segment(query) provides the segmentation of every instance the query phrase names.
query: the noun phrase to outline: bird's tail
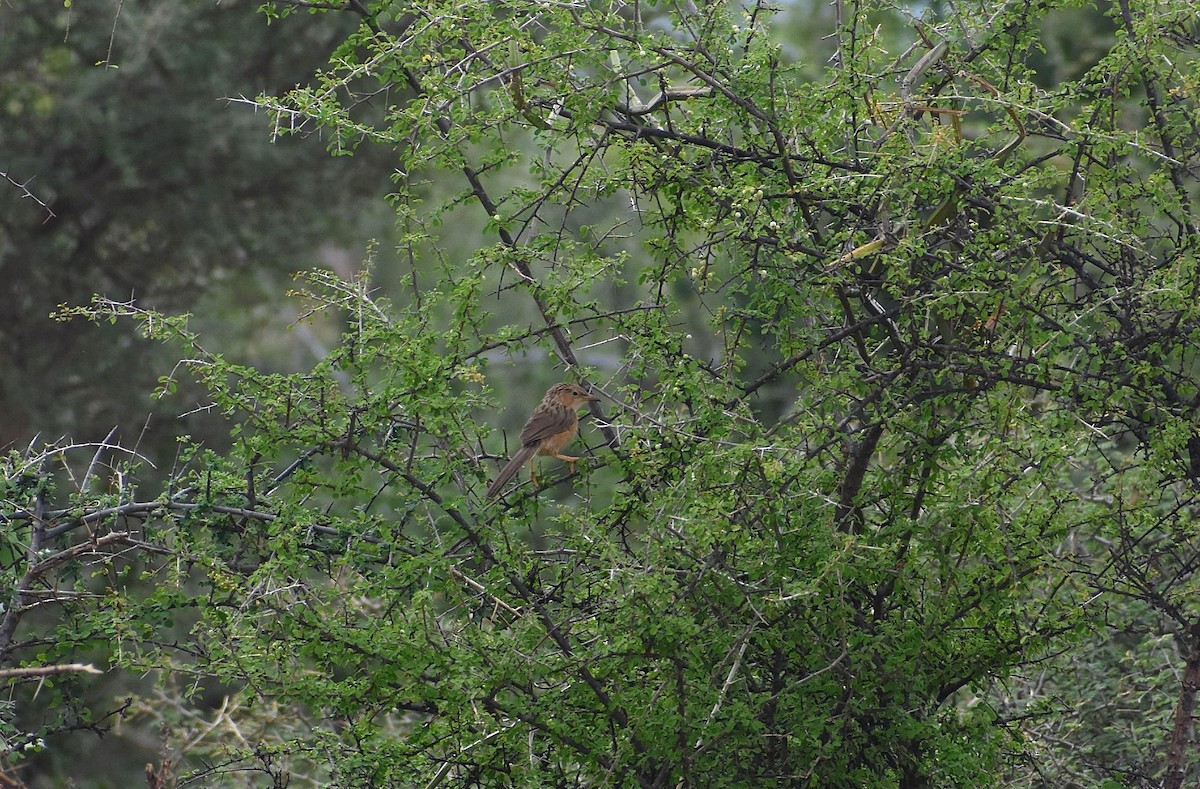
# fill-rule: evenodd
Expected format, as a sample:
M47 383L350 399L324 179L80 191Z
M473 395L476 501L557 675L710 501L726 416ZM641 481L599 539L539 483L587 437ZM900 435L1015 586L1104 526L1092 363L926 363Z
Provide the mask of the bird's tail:
M486 497L490 499L498 495L505 485L518 473L520 469L537 451L537 444L525 446L514 455L498 474L496 478L486 491Z

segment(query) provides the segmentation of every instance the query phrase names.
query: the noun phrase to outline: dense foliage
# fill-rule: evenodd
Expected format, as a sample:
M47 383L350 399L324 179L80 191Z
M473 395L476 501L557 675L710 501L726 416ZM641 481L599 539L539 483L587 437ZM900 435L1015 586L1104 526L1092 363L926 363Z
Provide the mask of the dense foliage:
M722 4L295 2L268 6L275 25L302 9L358 19L314 83L262 100L280 132L320 130L337 153L377 144L394 149L398 247L412 267L387 297L374 290L384 273L306 275L296 299L345 325L340 345L303 375L258 370L212 349L180 319L107 298L62 314L138 321L147 336L179 343L187 363L161 383L164 396L187 367L233 426L231 452L185 444L163 490L141 491L137 464L111 448L33 451L9 456L4 570L14 589L0 627L4 663L46 667L88 660L160 680L124 712L162 725L168 754L155 781L200 776L208 786L255 769L278 785L985 786L1182 785L1200 665L1200 612L1194 607L1200 546L1193 514L1200 471L1197 287L1200 31L1189 3L1122 3L1098 11L1051 3L936 3L918 20L886 4L834 4L831 9ZM482 494L543 387L563 378L589 382L602 397L583 424L578 474L542 460L542 490L523 483L492 502ZM79 729L101 724L80 700L88 675L65 670L39 692L76 711ZM1130 726L1098 719L1096 692L1111 694ZM84 453L72 484L55 483L54 464ZM823 46L790 38L798 23L820 26ZM1089 30L1088 51L1064 56L1075 29Z

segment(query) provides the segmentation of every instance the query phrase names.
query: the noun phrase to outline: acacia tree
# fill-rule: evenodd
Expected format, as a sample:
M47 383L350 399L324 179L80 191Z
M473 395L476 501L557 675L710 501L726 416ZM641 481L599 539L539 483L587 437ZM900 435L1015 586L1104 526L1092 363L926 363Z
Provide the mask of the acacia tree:
M75 314L139 320L148 336L182 342L190 368L233 424L234 450L222 456L189 446L162 494L140 495L124 469L102 494L85 484L62 504L32 458L12 457L9 517L29 538L5 563L16 589L0 634L4 659L53 665L107 644L113 667L157 672L167 703L139 707L164 722L191 775L259 768L277 783L931 786L1055 783L1065 776L1182 785L1200 652L1192 594L1199 548L1191 515L1200 465L1193 341L1196 336L1196 27L1188 4L1122 2L1108 12L1115 31L1092 66L1069 77L1037 71L1039 30L1053 4L950 4L918 21L885 4L833 5L829 62L790 61L764 4L402 3L275 3L276 17L299 8L361 17L318 83L263 100L283 132L321 128L341 152L372 142L395 146L400 247L412 262L410 289L385 300L363 279L309 275L301 298L346 322L341 345L306 375L265 374L209 350L182 320L102 299ZM1107 606L1174 641L1186 670L1175 687L1177 723L1143 762L1095 763L1046 750L1070 714L1021 685L1022 670L1107 637ZM564 377L588 381L602 396L583 425L587 457L578 472L482 497L537 388ZM63 624L51 642L15 638L41 584L68 585L88 560L110 573L96 597L58 596ZM219 683L228 693L201 737L184 691ZM131 598L121 574L137 574L150 591ZM452 173L460 189L447 194L433 173Z

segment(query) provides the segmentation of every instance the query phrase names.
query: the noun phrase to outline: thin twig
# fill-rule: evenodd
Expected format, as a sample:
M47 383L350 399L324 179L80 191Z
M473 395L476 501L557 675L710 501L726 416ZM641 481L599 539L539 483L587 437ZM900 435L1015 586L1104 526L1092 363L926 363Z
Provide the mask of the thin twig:
M47 204L37 197L28 187L28 185L32 178L22 183L17 181L11 177L9 171L0 171L0 177L13 186L21 190L25 198L32 200L40 206L47 214L43 224L55 218L56 214L49 208Z

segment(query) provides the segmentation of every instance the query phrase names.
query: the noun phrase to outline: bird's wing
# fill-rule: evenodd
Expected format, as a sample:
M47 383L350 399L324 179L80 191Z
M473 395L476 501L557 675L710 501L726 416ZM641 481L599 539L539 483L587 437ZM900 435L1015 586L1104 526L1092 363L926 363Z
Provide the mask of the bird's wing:
M524 426L520 438L522 445L527 446L539 444L546 439L564 432L574 427L578 421L576 415L571 409L563 407L546 409L537 409Z

